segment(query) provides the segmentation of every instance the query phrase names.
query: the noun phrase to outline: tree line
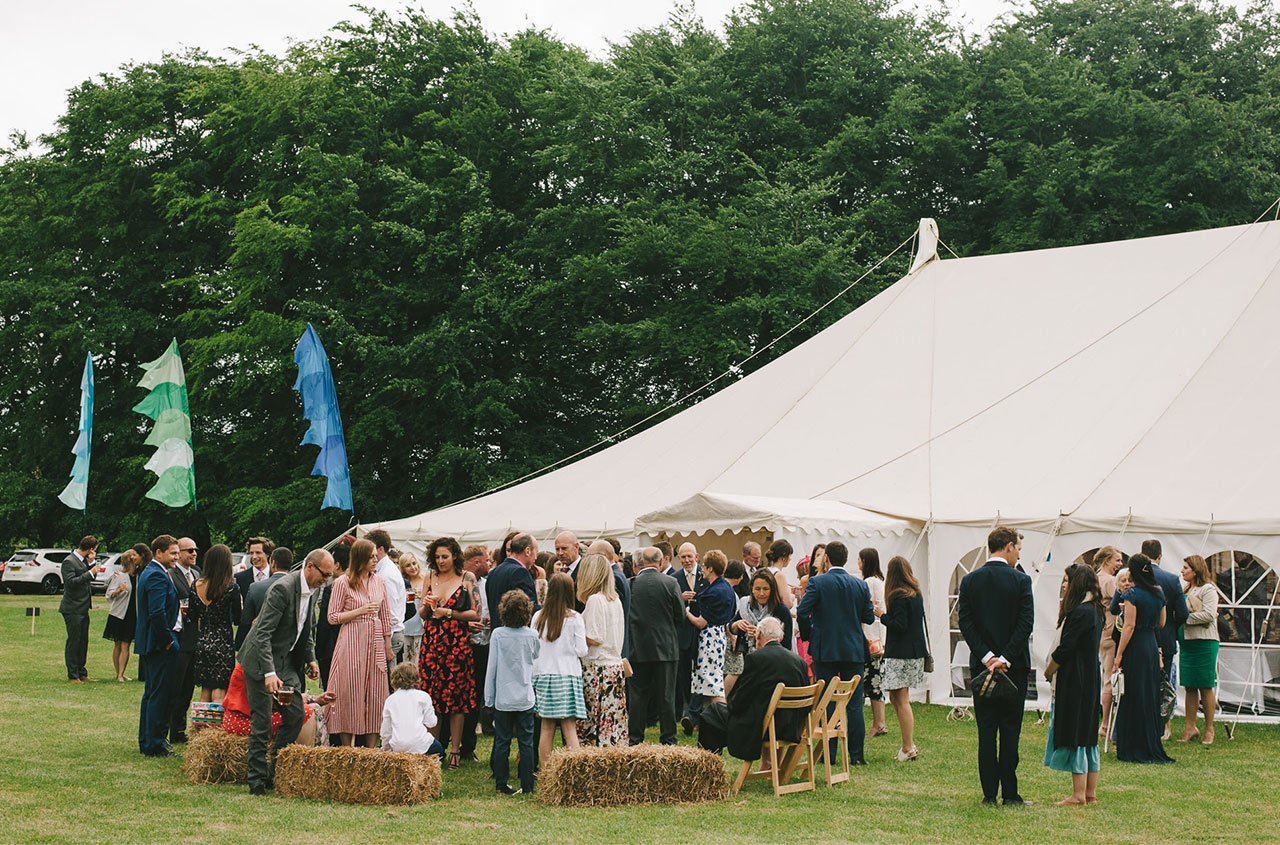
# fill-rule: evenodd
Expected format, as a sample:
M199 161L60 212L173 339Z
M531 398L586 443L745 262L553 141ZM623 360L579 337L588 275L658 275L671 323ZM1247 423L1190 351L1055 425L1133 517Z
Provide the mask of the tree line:
M630 36L599 60L541 30L494 38L470 12L442 21L412 9L396 15L371 11L279 56L254 50L226 61L194 50L90 79L71 92L57 128L34 145L15 135L0 163L0 547L62 543L93 530L115 549L163 530L210 543L264 533L305 548L340 533L351 515L318 509L325 480L308 476L316 450L306 446L291 352L309 320L330 353L346 430L357 517L369 522L440 506L543 466L639 420L764 346L895 249L923 216L937 217L946 246L962 256L1100 241L1251 222L1280 194L1280 23L1273 8L1147 0L1040 1L974 37L940 14L902 14L886 0L751 0L715 32L690 13ZM178 337L190 391L199 509L170 510L141 496L150 485L138 367ZM95 356L97 406L87 515L57 501L71 466L84 352ZM905 252L745 369L765 363L842 316L906 272Z

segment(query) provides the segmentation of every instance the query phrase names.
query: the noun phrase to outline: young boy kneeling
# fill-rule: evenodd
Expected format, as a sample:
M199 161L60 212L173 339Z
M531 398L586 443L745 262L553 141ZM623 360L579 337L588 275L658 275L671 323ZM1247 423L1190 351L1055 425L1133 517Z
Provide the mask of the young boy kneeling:
M494 630L491 639L484 691L485 705L494 709L494 739L490 762L498 793L508 795L534 792L534 744L535 716L532 677L533 663L539 652L540 644L537 633L529 626L533 609L531 600L521 590L510 590L502 596L499 605L499 617L503 626ZM518 770L522 789L515 791L508 785L510 744L514 734L519 750Z
M417 687L420 683L418 669L410 663L400 663L391 671L390 684L393 692L386 700L383 708L381 728L382 749L391 751L439 755L443 760L444 754L443 745L427 730L437 725L437 718L430 695Z

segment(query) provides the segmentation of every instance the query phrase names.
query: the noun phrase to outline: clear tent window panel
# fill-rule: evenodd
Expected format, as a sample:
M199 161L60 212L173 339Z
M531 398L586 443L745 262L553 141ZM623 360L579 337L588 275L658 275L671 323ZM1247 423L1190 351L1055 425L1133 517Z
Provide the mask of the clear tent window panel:
M1206 557L1212 578L1219 592L1218 631L1221 644L1218 663L1219 700L1224 714L1280 715L1280 579L1274 567L1247 550L1224 549Z

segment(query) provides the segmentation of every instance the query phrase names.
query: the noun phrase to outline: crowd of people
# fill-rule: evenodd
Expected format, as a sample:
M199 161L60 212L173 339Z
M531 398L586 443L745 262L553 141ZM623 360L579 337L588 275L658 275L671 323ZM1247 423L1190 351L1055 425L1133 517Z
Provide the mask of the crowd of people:
M259 795L271 786L276 747L295 741L439 754L449 770L476 761L476 734L492 733L491 773L499 793L530 792L539 761L551 753L558 730L564 747L638 745L653 725L662 744L677 743L677 725L706 748L758 760L763 713L775 685L860 678L846 712L850 763L864 766L866 739L886 734L885 698L897 714L900 763L917 759L910 691L925 684L930 651L924 599L908 559L894 556L883 569L876 548L861 549L852 562L844 543L820 544L792 566L793 548L786 540L746 544L738 561L718 550L660 543L624 555L614 539L582 543L569 531L556 536L554 554L541 553L531 534L513 531L494 550L441 536L428 546L424 561L395 549L387 532L376 530L309 553L297 566L292 552L261 536L248 540L249 567L233 574L231 548L220 543L201 553L194 540L163 535L126 551L105 590L110 612L105 630L117 679L125 682L131 642L143 683L138 748L147 756L170 756L185 737L195 687L206 712L221 712L223 731L250 736L250 791ZM1180 578L1161 569L1161 544L1151 539L1129 558L1110 545L1067 569L1046 676L1054 693L1044 765L1073 775L1068 805L1096 803L1100 737L1114 737L1118 760L1172 763L1164 750L1178 648L1188 716L1184 741L1214 739L1217 595L1202 557L1187 557ZM985 803L1026 804L1017 787L1018 743L1031 667L1029 640L1034 620L1031 581L1018 567L1022 535L999 526L988 537L989 559L960 583L956 614L971 654L980 782ZM89 585L97 540L86 536L64 567L68 679L84 681ZM781 738L795 739L801 723L791 714L780 720ZM509 785L511 744L517 745L519 787ZM319 681L324 693L307 697L304 675ZM864 725L863 697L870 699L871 730Z

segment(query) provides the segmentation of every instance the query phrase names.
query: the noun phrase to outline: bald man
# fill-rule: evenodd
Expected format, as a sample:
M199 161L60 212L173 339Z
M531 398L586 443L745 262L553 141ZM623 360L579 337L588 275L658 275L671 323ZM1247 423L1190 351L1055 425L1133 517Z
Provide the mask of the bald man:
M198 635L198 625L187 625L189 601L196 598L194 584L201 574L196 564L198 548L194 540L188 537L179 538L177 560L169 575L177 591L180 609L179 652L174 678L175 684L170 714L169 743L187 742L186 727L187 715L194 692L194 657Z
M659 722L661 744L676 745L676 717L674 688L678 655L677 634L679 626L686 616L675 580L659 571L663 555L657 547L648 547L638 551L635 556L638 572L631 586L636 613L629 626L633 635L631 665L633 673L628 686L628 721L629 743L634 746L643 742L646 727L651 717Z
M617 554L613 545L609 540L595 540L588 549L588 554L599 554L604 556L610 563L614 576L615 590L623 603L624 619L624 640L621 654L624 659L629 658L630 634L631 587L629 581L618 562ZM571 575L574 579L576 586L576 569ZM576 608L581 612L584 606L580 605Z
M576 580L576 573L580 558L579 542L575 534L570 531L564 531L557 535L554 542L555 553L559 571L564 572Z
M693 699L691 692L692 671L697 658L698 646L698 630L686 619L682 619L678 632L678 645L680 653L677 665L676 692L676 710L681 714L681 722L685 735L691 735L701 707L701 701ZM677 559L679 566L675 578L685 604L689 606L698 591L706 586L698 561L698 553L694 544L686 542L677 549Z

